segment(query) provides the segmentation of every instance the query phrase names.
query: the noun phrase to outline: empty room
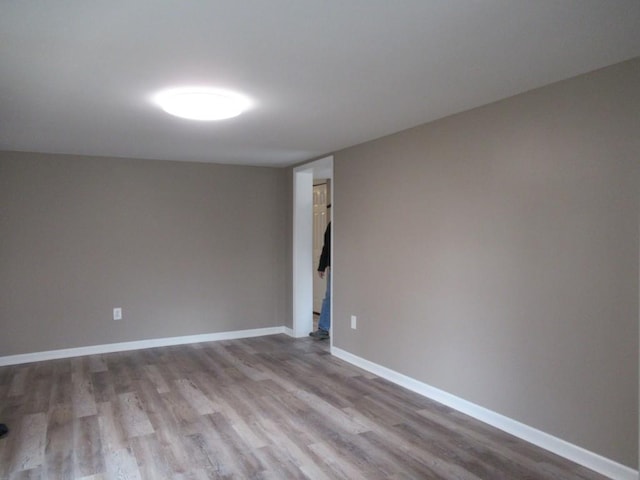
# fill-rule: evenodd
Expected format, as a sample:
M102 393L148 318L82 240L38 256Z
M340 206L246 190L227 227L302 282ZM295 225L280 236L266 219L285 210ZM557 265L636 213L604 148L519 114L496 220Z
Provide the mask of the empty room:
M231 479L638 480L640 455L640 3L636 0L401 0L228 0L167 2L70 0L63 2L1 2L0 15L0 479Z

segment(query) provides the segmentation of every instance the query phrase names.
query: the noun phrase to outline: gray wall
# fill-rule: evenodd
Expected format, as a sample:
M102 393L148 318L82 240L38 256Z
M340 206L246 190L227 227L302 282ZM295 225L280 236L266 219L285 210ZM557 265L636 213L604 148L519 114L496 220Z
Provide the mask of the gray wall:
M228 166L205 164L0 152L0 356L134 340L282 326L290 315L290 227L287 217L290 183L285 169ZM112 307L123 307L124 320L112 321Z
M637 59L335 153L334 341L336 346L636 469L638 464L638 286L640 178L640 60ZM349 315L358 315L358 330L349 328Z

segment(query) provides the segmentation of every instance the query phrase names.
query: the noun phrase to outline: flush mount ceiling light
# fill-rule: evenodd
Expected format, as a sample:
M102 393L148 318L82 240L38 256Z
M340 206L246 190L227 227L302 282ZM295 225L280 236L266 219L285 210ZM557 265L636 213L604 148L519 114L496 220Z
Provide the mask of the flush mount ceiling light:
M155 96L155 101L166 113L183 118L204 121L221 120L235 117L246 111L250 106L250 101L246 97L231 91L210 88L192 87L165 90Z

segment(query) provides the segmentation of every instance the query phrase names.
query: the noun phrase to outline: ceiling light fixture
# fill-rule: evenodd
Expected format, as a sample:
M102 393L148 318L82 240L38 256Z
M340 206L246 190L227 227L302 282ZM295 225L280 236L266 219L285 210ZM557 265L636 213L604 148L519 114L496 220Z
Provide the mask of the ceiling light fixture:
M204 121L221 120L236 117L248 109L251 105L249 99L237 93L225 90L210 88L190 87L167 90L155 95L155 101L166 113L183 118Z

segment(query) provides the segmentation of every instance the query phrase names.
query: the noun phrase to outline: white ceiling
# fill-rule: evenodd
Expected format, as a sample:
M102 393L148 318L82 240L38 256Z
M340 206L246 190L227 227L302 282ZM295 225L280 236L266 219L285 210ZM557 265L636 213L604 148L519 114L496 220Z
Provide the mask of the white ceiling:
M12 150L276 166L296 163L640 55L640 0L111 0L0 0L0 150ZM240 91L253 99L256 107L238 118L219 122L196 122L167 116L150 101L150 96L160 89L183 85L206 85Z

